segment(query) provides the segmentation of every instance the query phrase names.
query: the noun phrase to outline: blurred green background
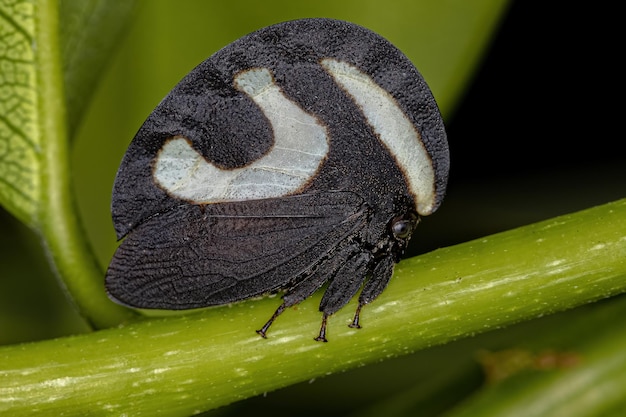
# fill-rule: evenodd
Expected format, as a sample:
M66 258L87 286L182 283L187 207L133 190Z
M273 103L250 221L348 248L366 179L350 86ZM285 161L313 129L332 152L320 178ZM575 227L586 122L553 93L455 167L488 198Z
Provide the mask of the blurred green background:
M380 33L406 53L429 83L446 119L452 158L452 169L447 199L438 213L421 224L410 249L412 255L613 200L626 196L626 157L621 149L617 107L607 101L616 87L616 27L606 22L616 11L497 0L389 1L239 1L235 3L195 0L140 0L135 18L106 69L73 140L73 180L83 224L104 271L116 245L109 212L110 192L117 167L130 140L150 111L187 72L218 49L249 32L280 21L304 17L330 17L353 21ZM49 268L37 237L0 209L0 344L6 344L60 336L87 330L65 298ZM467 359L485 342L477 338L305 385L287 389L257 400L257 406L297 408L299 395L306 397L311 416L326 409L322 403L353 395L357 381L372 385L364 389L372 402L381 383L380 396L396 388L427 379L428 372L437 373L433 363L459 358L459 369L471 363ZM479 384L479 373L471 368L468 385ZM353 397L340 412L351 411L358 401ZM506 341L506 333L488 336ZM416 372L403 372L408 367Z

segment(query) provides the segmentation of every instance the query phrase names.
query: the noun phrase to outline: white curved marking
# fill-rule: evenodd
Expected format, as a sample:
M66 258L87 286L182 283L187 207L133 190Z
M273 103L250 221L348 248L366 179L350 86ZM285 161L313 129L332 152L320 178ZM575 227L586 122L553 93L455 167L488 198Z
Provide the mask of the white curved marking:
M273 78L268 69L260 68L245 71L236 75L234 79L236 88L250 97L260 108L271 124L274 135L274 144L270 151L260 158L245 167L232 169L222 169L210 163L192 147L188 139L178 136L167 141L158 153L153 174L154 178L160 186L176 197L198 203L209 203L223 201L233 201L277 197L295 192L314 176L328 151L328 140L326 128L318 122L316 118L305 112L296 104L288 99L274 82Z
M361 109L368 122L394 157L406 178L410 191L414 194L417 212L423 215L432 213L435 202L435 179L434 170L431 159L422 141L419 133L392 96L385 90L375 83L369 76L350 64L330 58L321 60L322 65L333 78L352 98Z

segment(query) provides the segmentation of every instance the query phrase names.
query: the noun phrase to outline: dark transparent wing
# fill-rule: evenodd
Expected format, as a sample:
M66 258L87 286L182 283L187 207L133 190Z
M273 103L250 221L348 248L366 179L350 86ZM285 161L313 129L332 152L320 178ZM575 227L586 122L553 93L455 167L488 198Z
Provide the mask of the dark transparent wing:
M361 229L368 216L367 207L356 194L348 192L317 192L308 194L253 201L221 203L202 206L186 204L152 217L132 231L118 248L107 272L106 287L111 298L123 304L141 308L186 309L233 302L287 287L296 280L309 275L315 266L332 255L335 250Z

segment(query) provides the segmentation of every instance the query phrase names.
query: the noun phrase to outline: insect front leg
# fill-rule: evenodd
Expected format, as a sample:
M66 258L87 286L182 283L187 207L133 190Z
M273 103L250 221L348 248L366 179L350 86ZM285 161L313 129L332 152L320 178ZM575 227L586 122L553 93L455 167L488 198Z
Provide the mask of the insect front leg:
M360 321L360 313L363 306L371 302L381 294L387 286L392 275L395 263L392 256L388 255L380 260L372 272L371 276L365 284L363 289L359 297L359 304L357 308L352 322L348 327L357 328L361 328Z
M345 305L357 292L367 275L368 271L368 267L371 261L372 255L367 252L360 251L358 252L353 252L344 262L333 278L322 298L319 309L323 312L322 323L318 337L314 340L326 342L326 329L328 317L333 314Z

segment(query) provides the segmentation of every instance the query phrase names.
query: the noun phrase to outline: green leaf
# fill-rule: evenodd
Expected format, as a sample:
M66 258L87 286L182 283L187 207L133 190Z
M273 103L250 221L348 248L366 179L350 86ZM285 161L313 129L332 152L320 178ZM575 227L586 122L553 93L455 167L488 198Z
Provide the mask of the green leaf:
M52 0L36 2L3 0L0 4L0 22L3 35L0 39L0 56L6 64L1 68L0 89L0 154L0 203L19 219L35 230L42 236L54 266L83 316L91 323L97 326L114 325L132 315L130 311L112 303L105 295L102 286L102 273L95 261L78 221L70 188L69 178L67 129L58 25L58 3Z
M41 187L40 174L41 138L39 130L38 91L38 82L36 68L36 57L33 49L35 32L34 6L31 2L21 1L1 1L0 6L0 183L0 204L26 224L33 226L37 219L38 203Z
M0 400L0 410L15 416L62 409L68 414L112 414L181 416L216 407L302 381L353 368L528 319L563 310L626 291L626 199L613 203L440 250L401 262L387 291L363 312L363 330L348 328L355 302L330 318L329 343L314 342L320 316L317 306L319 295L284 313L274 325L265 341L253 332L276 307L278 299L264 299L178 316L133 323L127 327L27 345L0 348Z
M39 29L36 24L37 3L28 1L5 1L0 2L0 91L0 204L28 226L36 228L40 213L41 176L46 175L41 168L42 142L47 136L40 129L40 98L42 80L36 71L39 60L36 38ZM62 90L53 99L60 113L67 109L69 124L73 131L79 121L95 85L123 29L134 6L134 1L86 0L66 0L61 2L61 40L63 68L67 99L63 101ZM57 49L60 45L39 45L40 47Z
M41 83L46 81L38 77L37 68L40 58L37 47L57 49L59 45L38 45L36 39L39 29L36 24L37 2L3 0L0 4L0 110L0 204L28 226L36 227L40 213L41 177L47 173L42 172L42 140L46 140L46 132L41 132L40 105ZM80 120L83 111L91 96L94 86L122 31L134 6L134 1L86 0L66 0L61 2L62 31L60 44L63 50L63 69L67 98L64 103L61 89L53 101L61 114L67 109L69 124L73 130ZM57 37L46 37L46 42Z

